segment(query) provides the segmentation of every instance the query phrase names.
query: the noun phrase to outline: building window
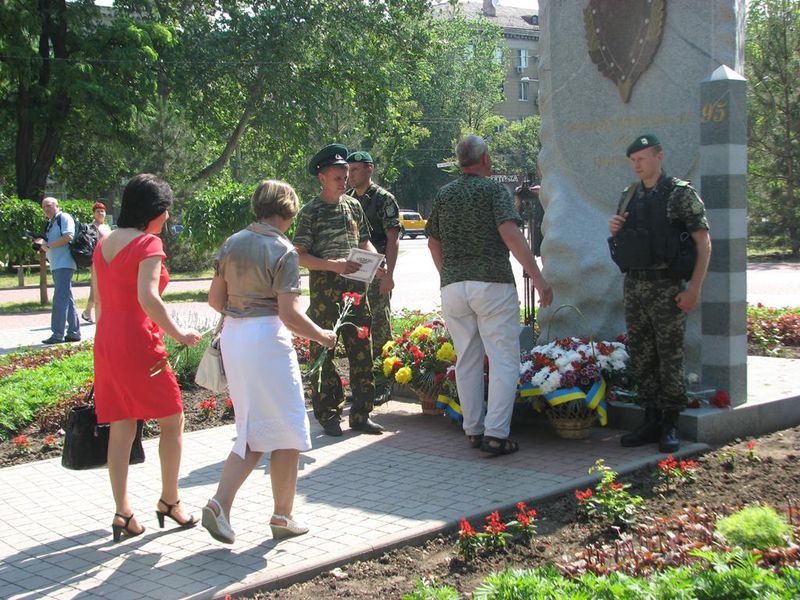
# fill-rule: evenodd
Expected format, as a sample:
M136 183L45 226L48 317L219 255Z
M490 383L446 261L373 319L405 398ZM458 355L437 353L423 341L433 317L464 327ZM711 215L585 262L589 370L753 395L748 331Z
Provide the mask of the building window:
M521 72L528 67L528 52L526 48L516 49L517 59L517 70Z
M498 47L499 48L495 48L495 63L499 65L503 63L503 49Z
M528 91L529 81L520 81L519 94L519 101L528 102Z

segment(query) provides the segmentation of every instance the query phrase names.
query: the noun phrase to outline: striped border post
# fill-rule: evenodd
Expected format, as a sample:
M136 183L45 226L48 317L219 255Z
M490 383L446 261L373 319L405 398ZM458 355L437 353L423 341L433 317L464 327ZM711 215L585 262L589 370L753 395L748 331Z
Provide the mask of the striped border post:
M747 400L746 264L747 219L746 186L747 162L746 79L723 64L701 83L700 168L701 191L709 217L713 247L709 269L702 292L702 378L704 384L728 392L732 405L744 404Z

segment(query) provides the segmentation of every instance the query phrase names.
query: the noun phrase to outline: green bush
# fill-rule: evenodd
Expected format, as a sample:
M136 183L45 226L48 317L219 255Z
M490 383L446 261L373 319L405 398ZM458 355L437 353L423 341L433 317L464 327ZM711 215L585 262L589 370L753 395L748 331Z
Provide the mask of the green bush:
M459 600L460 596L456 590L449 586L440 586L418 579L415 591L405 594L401 600Z
M587 572L576 579L567 579L552 567L524 570L511 569L488 576L472 595L474 600L611 600L788 600L797 599L800 592L800 568L784 568L780 573L760 568L751 561L738 555L714 555L711 567L700 566L673 568L641 578L617 572L602 576Z
M255 219L250 206L250 200L256 186L228 182L214 185L193 196L186 205L182 215L183 224L186 229L181 235L187 235L191 245L199 252L215 252L229 236L245 227Z
M775 547L786 546L786 537L791 537L791 528L777 513L773 508L764 506L749 506L717 522L717 531L723 535L731 544L747 549L767 549Z
M561 600L567 598L571 600L589 600L590 596L580 588L579 584L565 578L553 567L543 569L509 569L488 576L473 593L473 600Z
M8 434L26 426L32 421L38 409L54 404L63 398L93 375L93 359L92 350L86 350L69 357L54 361L35 369L22 369L0 379L0 436L5 438Z

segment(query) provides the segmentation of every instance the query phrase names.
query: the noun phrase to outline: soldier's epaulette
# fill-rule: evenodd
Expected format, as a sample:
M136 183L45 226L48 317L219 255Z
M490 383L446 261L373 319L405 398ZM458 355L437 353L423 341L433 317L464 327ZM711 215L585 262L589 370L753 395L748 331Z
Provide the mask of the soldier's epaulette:
M673 182L676 187L691 187L691 182L686 180L682 180L675 177Z

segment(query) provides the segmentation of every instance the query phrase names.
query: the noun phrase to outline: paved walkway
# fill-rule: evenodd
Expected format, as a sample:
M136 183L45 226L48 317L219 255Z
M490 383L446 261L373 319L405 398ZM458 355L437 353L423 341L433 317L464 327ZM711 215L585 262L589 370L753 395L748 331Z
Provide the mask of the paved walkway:
M146 463L130 467L130 485L133 507L148 531L142 536L113 545L110 529L113 507L106 469L76 472L61 468L58 458L0 470L0 598L160 599L213 598L241 590L306 577L413 540L430 536L468 516L476 525L493 510L508 508L521 499L533 506L544 496L566 493L588 484L587 470L600 456L618 471L630 471L660 459L652 446L626 450L619 445L619 431L597 428L589 441L566 441L555 438L544 422L517 433L523 449L513 456L490 458L468 446L460 429L445 417L423 416L417 404L394 401L377 409L376 417L389 431L382 436L356 435L346 430L344 438L326 438L317 425L312 426L313 450L302 454L295 513L308 521L312 528L308 535L275 543L269 532L268 521L272 506L266 459L244 485L233 508L232 523L238 538L232 547L217 543L201 528L185 531L170 528L159 531L153 512L160 491L156 441L145 441ZM197 510L212 495L236 430L231 425L186 434L181 482L183 503ZM700 451L704 445L686 445L686 452Z

